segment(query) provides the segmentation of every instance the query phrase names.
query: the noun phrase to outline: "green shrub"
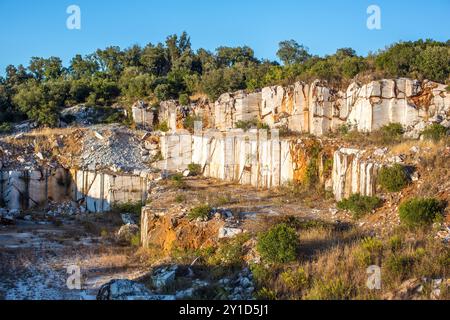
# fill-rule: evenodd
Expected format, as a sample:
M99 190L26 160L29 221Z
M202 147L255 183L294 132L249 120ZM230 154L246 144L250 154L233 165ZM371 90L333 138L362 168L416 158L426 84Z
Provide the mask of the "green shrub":
M6 122L1 124L0 125L0 134L5 133L10 133L12 130L13 129L11 124Z
M449 92L450 92L450 86L449 84L446 88L446 91Z
M396 254L389 256L385 263L387 270L391 273L396 276L405 277L410 273L412 268L414 264L414 259L412 256L406 255L399 255Z
M180 203L182 203L186 201L186 197L183 195L177 195L175 198L175 202Z
M366 214L369 213L377 208L382 204L382 200L376 197L372 196L363 196L359 194L353 194L347 199L340 201L337 205L338 209L342 210L346 210L350 211L355 219L359 219Z
M139 247L140 245L140 233L137 234L132 236L132 238L130 240L130 245L134 247Z
M403 245L403 241L401 237L397 235L393 236L389 239L389 246L392 252L396 252L400 250L401 249Z
M136 215L140 215L141 213L142 208L142 204L139 200L138 202L116 203L112 208L112 211L120 213L127 213Z
M313 286L309 292L306 297L309 300L345 300L350 299L352 292L352 288L341 279L325 280L320 279L315 281Z
M258 300L276 300L277 296L277 293L274 291L265 287L256 292L255 298Z
M228 239L222 242L214 253L207 258L208 264L213 265L220 267L223 267L223 265L232 266L239 266L244 263L243 256L245 252L244 249L244 245L250 238L249 233L245 233L237 236L231 239Z
M183 106L185 106L189 105L190 101L189 95L185 94L181 94L179 97L179 104Z
M192 208L189 213L188 216L189 219L194 220L199 218L202 219L208 219L209 215L212 210L212 208L207 204L203 204L205 205L202 205Z
M360 247L360 249L357 253L357 258L362 265L369 266L375 264L379 264L383 251L383 245L381 241L375 238L370 237L362 240Z
M168 132L170 129L168 124L165 120L164 122L162 122L155 126L154 131Z
M305 287L308 283L308 277L304 269L302 268L298 268L294 270L289 270L285 271L280 275L281 279L286 287L291 290L298 291L299 291L305 288Z
M202 173L202 169L201 165L192 163L188 165L188 170L189 170L191 175L196 176L200 175Z
M281 223L273 227L264 233L260 234L257 244L257 248L262 257L271 262L280 263L285 263L290 262L296 259L298 247L299 247L299 240L295 230L283 223Z
M271 278L273 274L273 272L268 268L267 268L262 264L251 264L250 267L251 273L252 271L253 279L257 286L261 287L268 283Z
M396 164L390 167L385 167L381 168L380 172L379 172L377 180L379 185L385 190L391 192L399 192L408 185L409 179L406 172L404 167L400 164Z
M442 210L442 206L441 202L433 198L414 198L401 204L399 208L399 214L401 222L406 225L410 227L415 227L429 225L434 222Z
M445 127L439 124L433 124L429 126L422 132L422 134L425 139L431 140L437 142L447 136L448 132L448 128Z
M404 129L401 123L391 123L389 124L384 126L380 128L380 131L384 137L384 138L389 139L397 139L403 135L404 133Z
M180 189L184 189L186 186L186 182L182 179L184 178L182 174L180 173L176 173L178 174L173 175L170 179L174 187Z
M258 123L256 120L253 120L245 121L240 120L236 122L235 127L238 129L242 129L245 131L247 131L253 127L256 127Z
M258 121L257 125L257 129L270 130L270 126L268 124Z
M337 132L341 135L346 135L350 132L351 128L348 124L343 124L341 125L337 128Z

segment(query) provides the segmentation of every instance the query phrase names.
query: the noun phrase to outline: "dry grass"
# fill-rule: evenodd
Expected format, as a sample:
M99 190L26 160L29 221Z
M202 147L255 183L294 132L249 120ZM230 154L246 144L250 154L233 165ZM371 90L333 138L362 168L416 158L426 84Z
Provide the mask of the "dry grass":
M267 273L262 272L263 264L253 268L260 272L253 272L257 279L259 290L262 290L263 295L274 294L277 299L334 299L338 300L347 299L384 299L388 293L396 292L403 282L409 279L421 279L425 277L431 279L441 278L446 279L448 275L449 259L450 250L444 244L430 236L429 230L420 230L413 233L402 229L397 230L391 236L378 240L364 240L365 236L354 229L345 230L341 232L327 228L316 228L300 232L301 253L297 262L283 265L272 265L267 268ZM382 290L369 290L366 285L368 277L366 272L367 267L376 263L380 265L382 272ZM417 294L416 299L430 299L429 292L425 290L423 295ZM443 290L440 299L448 298L448 292ZM258 274L265 275L258 279ZM302 270L295 273L291 270ZM286 272L291 276L286 278Z
M426 150L430 153L437 153L441 150L445 148L446 144L449 142L444 140L443 141L436 143L432 141L428 140L408 140L395 145L390 149L390 155L406 154L410 153L410 151L413 147L417 147L422 150Z
M40 137L44 136L46 137L54 135L59 135L68 136L72 134L76 131L81 130L78 128L40 128L34 130L29 133L26 134L26 136L35 137Z

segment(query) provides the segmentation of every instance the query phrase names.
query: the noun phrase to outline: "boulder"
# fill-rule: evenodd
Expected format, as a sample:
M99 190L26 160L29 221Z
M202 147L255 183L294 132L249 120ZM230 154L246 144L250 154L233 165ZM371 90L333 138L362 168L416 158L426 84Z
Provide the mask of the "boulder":
M133 237L137 236L139 234L140 230L138 226L134 224L129 224L122 226L119 230L117 234L117 239L119 242L126 243L130 243Z
M152 277L153 284L158 290L163 288L167 286L175 280L176 270L179 268L176 266L171 266L173 267L163 268L159 269L155 271Z
M129 280L116 279L109 282L101 287L97 295L97 300L175 300L175 297L170 295L156 295L152 293L149 289L142 284Z
M122 215L121 213L121 218L123 222L125 225L130 224L136 224L136 223L132 217L132 215L128 213L123 213Z
M243 232L243 230L239 228L227 227L223 227L219 229L219 233L218 235L219 239L226 238L232 238Z

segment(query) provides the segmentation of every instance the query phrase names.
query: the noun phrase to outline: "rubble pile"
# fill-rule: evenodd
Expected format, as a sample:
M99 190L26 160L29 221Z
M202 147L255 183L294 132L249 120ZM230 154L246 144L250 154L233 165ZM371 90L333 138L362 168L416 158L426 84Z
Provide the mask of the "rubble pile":
M152 155L145 145L153 151L156 150L150 142L140 140L142 136L138 132L134 132L118 125L113 125L109 126L95 126L83 139L79 167L92 171L98 171L105 170L115 172L132 173L149 170L149 163L152 159Z

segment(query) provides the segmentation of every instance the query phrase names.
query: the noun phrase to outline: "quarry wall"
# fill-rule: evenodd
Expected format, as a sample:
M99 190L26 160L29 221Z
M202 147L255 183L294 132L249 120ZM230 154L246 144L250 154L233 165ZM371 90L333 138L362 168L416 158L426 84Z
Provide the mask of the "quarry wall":
M161 136L162 155L164 159L158 165L160 169L171 171L184 171L190 163L200 164L204 176L253 186L261 188L270 188L279 187L294 182L307 183L312 170L317 171L317 180L313 183L319 183L332 192L338 201L348 197L352 194L372 195L376 194L376 177L379 170L385 163L369 160L364 157L365 151L324 144L319 140L309 138L295 139L280 139L277 130L250 130L246 132L237 128L227 132L209 130L200 134L180 133Z
M307 133L320 136L337 129L344 124L361 132L372 132L387 124L395 122L402 124L411 137L415 137L430 123L440 123L450 128L450 95L445 85L429 81L421 81L405 78L385 79L364 84L357 82L351 83L346 90L340 90L330 87L326 81L317 80L309 84L301 82L288 86L278 86L266 87L257 92L249 93L242 91L222 94L215 103L200 102L190 106L192 115L200 116L207 128L216 129L223 131L235 128L239 121L258 121L267 125L271 128L285 128L294 132ZM172 131L182 128L180 107L175 100L160 103L159 120L167 121ZM142 122L144 117L136 110L135 121Z
M56 169L0 171L0 198L5 208L12 210L21 210L44 206L48 201L61 202L72 200L82 202L89 212L102 212L110 210L113 205L117 203L138 202L145 202L147 195L147 187L148 179L137 176L111 174L86 171L68 170L61 168Z

